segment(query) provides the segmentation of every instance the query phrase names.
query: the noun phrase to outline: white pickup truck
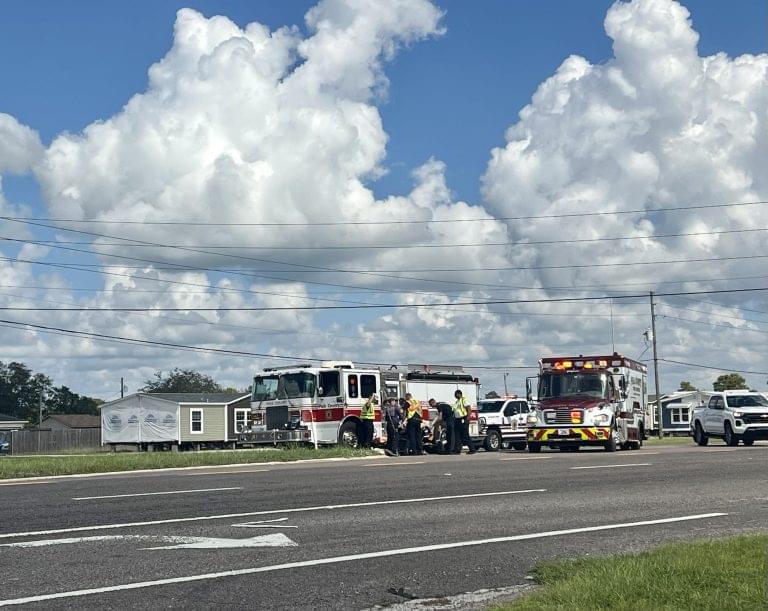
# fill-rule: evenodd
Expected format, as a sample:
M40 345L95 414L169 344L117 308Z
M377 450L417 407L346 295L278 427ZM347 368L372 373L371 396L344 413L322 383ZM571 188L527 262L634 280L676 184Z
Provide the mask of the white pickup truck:
M479 430L484 439L483 446L487 451L496 451L506 446L519 450L525 450L527 430L526 419L530 409L526 400L513 396L496 399L487 399L478 401Z
M694 409L691 418L691 432L696 443L701 446L706 446L710 437L723 438L728 446L737 446L740 440L749 447L758 439L768 439L768 400L761 393L745 391L726 391L712 394L707 405Z

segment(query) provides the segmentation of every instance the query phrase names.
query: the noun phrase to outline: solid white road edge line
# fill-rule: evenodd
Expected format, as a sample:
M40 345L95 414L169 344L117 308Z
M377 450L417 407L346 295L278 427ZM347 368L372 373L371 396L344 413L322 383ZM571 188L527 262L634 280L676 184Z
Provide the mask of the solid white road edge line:
M123 494L113 495L94 496L84 497L73 497L72 500L79 501L85 500L106 499L137 497L163 495L170 495L207 492L220 491L225 491L242 490L242 487L225 487L221 488L195 489L189 490L167 491L144 493Z
M546 489L528 489L522 490L428 497L365 502L271 510L181 518L177 518L137 522L100 525L22 532L0 534L0 539L17 538L23 537L100 530L147 526L164 524L214 520L269 515L364 507L395 504L404 504L473 498L501 496L530 493L546 492Z
M601 469L610 468L633 467L650 466L653 464L651 463L628 463L624 464L600 465L590 466L586 466L572 467L569 469L574 470Z
M402 466L406 466L410 465L423 464L428 461L421 460L421 461L397 462L381 463L377 463L363 466L367 467L381 467Z
M529 457L524 457L502 458L498 459L501 461L529 460L538 460L554 458L551 456L531 456Z
M0 606L18 605L44 601L121 591L208 580L226 577L239 576L314 566L327 565L355 561L475 546L552 537L590 532L603 531L696 520L726 516L728 513L707 513L662 519L595 526L493 538L397 549L293 562L274 565L163 579L39 595L13 599L0 600Z
M309 463L321 464L339 462L367 460L379 460L388 458L383 454L359 457L337 457L304 459L289 461L279 461L221 464L191 466L187 467L174 467L151 469L140 469L124 471L113 471L93 473L27 477L21 478L9 478L1 481L10 483L27 482L42 480L62 480L82 478L92 478L129 475L159 474L210 469L218 468L222 469L227 468L236 469L240 467L258 466L278 466L305 465ZM238 473L237 469L233 473Z

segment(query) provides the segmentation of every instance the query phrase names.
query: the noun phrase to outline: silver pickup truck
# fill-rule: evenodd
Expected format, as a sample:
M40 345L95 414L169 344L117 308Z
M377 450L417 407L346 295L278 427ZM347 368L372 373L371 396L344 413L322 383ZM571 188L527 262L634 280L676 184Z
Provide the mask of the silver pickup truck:
M694 409L691 418L691 432L696 443L701 446L706 446L710 437L722 438L728 446L737 446L741 440L744 445L751 446L757 439L768 439L768 399L760 393L745 391L726 391L713 394L706 405Z

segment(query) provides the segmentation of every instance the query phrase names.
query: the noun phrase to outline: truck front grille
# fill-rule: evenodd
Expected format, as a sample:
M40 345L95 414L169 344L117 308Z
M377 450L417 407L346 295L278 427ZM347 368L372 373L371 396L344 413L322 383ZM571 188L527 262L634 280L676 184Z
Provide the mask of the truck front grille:
M768 414L743 414L741 420L746 424L764 424L768 425Z
M272 406L266 408L266 426L267 430L279 429L283 429L289 420L288 406Z
M557 409L544 411L544 419L546 424L579 424L583 422L583 410L575 410L567 408L559 408ZM577 423L572 420L572 414L578 414Z

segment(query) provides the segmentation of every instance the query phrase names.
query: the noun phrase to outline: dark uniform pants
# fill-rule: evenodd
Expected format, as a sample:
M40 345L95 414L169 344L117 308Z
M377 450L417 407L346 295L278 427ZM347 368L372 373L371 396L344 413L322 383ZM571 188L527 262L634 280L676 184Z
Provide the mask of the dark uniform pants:
M475 448L474 444L469 434L469 421L468 417L464 417L455 419L456 436L457 438L454 453L460 453L463 445L467 446L470 452L474 452Z
M446 453L460 452L460 447L457 451L456 446L456 437L455 422L453 419L444 423L445 427L446 435L446 444L444 450L445 454Z
M364 448L372 448L374 432L374 424L373 420L361 420L359 431L359 447Z
M406 429L408 437L408 453L422 454L422 440L421 421L414 418L409 420L408 420Z
M400 440L400 436L398 427L394 426L391 422L387 422L387 447L392 453L399 454Z

